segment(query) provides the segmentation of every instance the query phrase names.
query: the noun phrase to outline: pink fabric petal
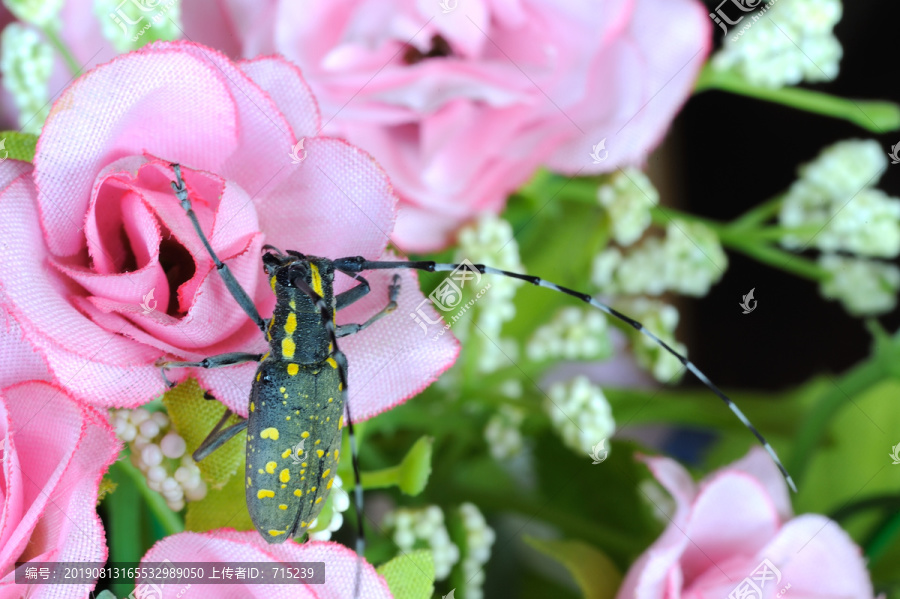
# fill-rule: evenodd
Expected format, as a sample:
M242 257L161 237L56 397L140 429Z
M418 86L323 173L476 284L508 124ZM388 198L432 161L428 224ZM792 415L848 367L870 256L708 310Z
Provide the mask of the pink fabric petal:
M279 545L269 545L255 532L237 532L226 528L206 533L181 533L167 537L153 546L144 557L142 562L194 562L227 563L232 566L245 562L295 563L325 561L325 585L310 585L208 584L191 586L201 595L224 599L253 598L270 599L285 598L352 599L357 558L355 553L342 545L329 542L311 542L300 544L289 542ZM386 583L370 564L362 562L361 597L391 599L391 595ZM161 599L176 599L183 590L183 585L163 585Z
M270 95L292 128L296 139L319 134L321 126L319 108L310 88L295 65L279 57L264 57L238 63L239 68L261 88Z
M0 393L0 428L5 421L9 435L9 455L2 465L3 481L3 516L0 531L0 596L13 590L22 592L13 582L15 561L77 561L104 562L107 556L104 528L96 512L97 492L102 475L116 458L121 447L106 420L100 413L76 403L59 387L45 382L26 382L8 387ZM34 596L83 597L94 585L60 585L52 587L33 587Z

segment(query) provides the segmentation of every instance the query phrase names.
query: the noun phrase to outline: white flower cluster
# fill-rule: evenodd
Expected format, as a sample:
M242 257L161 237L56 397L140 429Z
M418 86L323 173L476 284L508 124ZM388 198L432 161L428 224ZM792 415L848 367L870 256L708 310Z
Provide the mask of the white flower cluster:
M521 449L523 445L521 432L519 428L524 419L525 415L522 410L512 405L502 405L494 415L489 419L484 432L486 442L493 457L499 461L516 455ZM511 398L520 398L522 393L521 382L514 378L504 382L500 390L501 394Z
M310 540L325 541L330 540L332 532L339 530L343 523L343 513L349 508L350 502L349 495L342 487L342 481L339 475L335 475L330 495L328 500L331 501L333 509L331 519L327 527L319 531L309 533ZM309 526L310 530L318 525L318 518L312 520Z
M17 23L11 23L4 29L0 38L0 69L4 87L12 96L19 112L19 124L23 132L39 134L50 109L50 95L48 87L53 65L53 48L43 40L34 29Z
M180 21L181 8L179 0L144 0L123 3L119 0L94 0L94 15L100 21L102 35L113 44L117 52L122 53L137 49L148 43L158 40L173 40L180 37L182 28Z
M491 286L475 305L475 323L488 339L481 339L478 365L480 372L491 372L508 364L507 356L514 361L517 357L517 346L513 339L501 339L500 334L503 324L515 317L514 294L522 282L512 278L488 275L472 287L473 293L489 284ZM503 270L520 272L524 270L520 260L518 248L511 225L500 217L484 212L474 224L463 228L458 237L457 261L467 259L474 264L484 263Z
M659 193L644 173L636 169L628 168L613 175L609 183L602 185L598 188L598 200L609 214L612 236L619 245L625 246L636 242L651 223L650 209L659 203Z
M636 298L626 303L628 314L643 324L645 328L682 355L687 355L687 348L681 343L675 340L674 335L679 319L679 314L675 307L659 301L642 298ZM632 334L634 352L639 364L643 367L649 369L654 377L660 382L671 383L683 373L683 366L680 361L644 334L634 329Z
M445 525L443 512L439 506L430 506L423 509L399 508L385 516L384 523L385 527L394 529L393 540L398 547L405 552L413 550L417 540L425 541L432 552L435 568L435 580L443 580L448 577L453 566L459 559L459 549L451 540Z
M3 0L3 4L9 9L18 20L40 26L50 26L55 28L59 28L59 23L56 18L63 4L63 0Z
M842 48L832 30L843 14L840 0L769 0L763 9L754 14L745 14L739 23L729 27L722 50L713 57L712 64L716 70L734 69L752 84L773 88L796 84L802 81L812 82L833 80L838 74ZM730 16L734 21L739 15L735 14Z
M483 594L482 586L485 578L483 567L490 558L491 548L495 540L495 532L487 524L482 514L474 504L465 503L460 506L460 511L466 533L465 554L462 564L463 575L466 582L465 595L467 599L483 599Z
M150 412L142 408L133 410L125 409L112 411L111 420L117 437L129 444L132 462L146 477L149 488L162 494L165 498L169 507L175 512L183 509L185 501L197 501L204 498L207 492L206 484L202 479L199 469L189 455L185 455L186 443L176 432L170 430L170 420L164 412Z
M567 446L580 454L589 453L594 445L601 440L610 438L614 434L615 426L611 408L600 387L593 384L584 376L578 376L567 382L551 385L544 403L544 407L556 429Z
M798 170L799 178L791 187L782 203L779 223L786 227L810 226L813 230L807 235L785 235L781 244L792 249L801 248L810 243L824 252L847 251L866 256L893 258L900 254L900 199L890 197L880 190L874 188L887 166L887 159L879 144L871 140L847 140L835 144L822 151L818 157Z
M565 307L558 311L551 321L537 329L526 344L526 353L529 359L536 362L552 359L579 360L588 360L604 358L612 355L612 347L605 314L594 308Z
M625 256L617 248L608 248L595 257L592 276L592 282L606 293L641 294L658 295L668 291L699 297L708 293L710 287L720 279L727 267L728 261L716 233L701 223L691 223L675 220L668 225L664 239L654 237L644 240Z
M893 310L897 302L897 294L900 289L900 270L895 265L882 262L842 256L834 254L823 254L819 259L819 265L829 271L831 277L820 285L820 291L824 297L841 301L848 312L855 316L871 315L885 313Z

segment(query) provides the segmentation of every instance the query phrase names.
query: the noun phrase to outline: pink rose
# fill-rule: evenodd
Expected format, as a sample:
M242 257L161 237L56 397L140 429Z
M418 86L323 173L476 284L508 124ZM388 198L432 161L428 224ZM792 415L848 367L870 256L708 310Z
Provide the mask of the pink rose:
M118 455L120 445L102 413L76 402L62 388L44 381L12 382L23 377L47 378L46 368L23 339L16 325L0 312L0 388L0 540L0 599L17 599L28 591L28 596L40 597L49 596L77 599L84 598L94 585L64 585L24 587L15 583L15 562L29 561L38 566L43 562L83 561L104 562L107 557L104 528L96 512L99 482L103 474Z
M162 357L194 361L220 352L266 352L265 338L234 302L170 187L173 162L181 163L194 209L218 256L225 261L265 318L275 303L260 261L263 244L334 258L357 255L383 257L393 225L396 200L385 174L367 154L342 141L316 136L321 124L315 101L295 66L275 57L235 63L213 50L187 42L156 44L103 65L80 78L56 101L39 140L33 168L11 160L0 164L0 235L6 246L0 254L0 285L13 316L47 364L55 380L71 394L96 406L139 406L166 390L155 361ZM354 419L362 420L385 410L424 388L454 361L459 346L453 338L427 339L409 315L423 299L414 272L403 270L398 312L340 343L350 362L349 381ZM255 362L227 368L170 370L174 381L192 376L235 412L245 416ZM338 314L338 323L362 322L386 305L389 271L366 274L373 287L369 296ZM289 153L303 139L305 160L293 165ZM337 292L353 286L352 279L337 275Z
M286 563L311 562L325 562L325 585L239 583L191 585L187 584L165 584L155 596L161 599L189 599L193 597L283 599L319 598L324 599L353 599L353 590L358 559L355 552L340 544L331 542L286 543L279 545L269 545L255 532L238 532L228 529L220 529L207 533L184 532L167 537L156 543L143 558L142 562L195 562L222 563L234 567L246 562L271 562L274 567ZM391 594L384 579L367 562L362 561L360 596L366 599L392 599ZM152 590L151 583L138 584L148 591Z
M686 470L673 460L665 458L645 458L654 475L675 499L676 507L670 524L659 539L632 565L617 595L618 599L726 598L737 589L744 592L756 585L766 599L785 596L791 599L818 599L824 597L859 598L872 599L873 590L861 551L836 523L821 515L809 514L793 517L787 487L779 472L762 448L754 448L742 459L695 484ZM734 596L759 596L737 592Z
M509 194L527 181L539 165L571 175L588 175L642 162L661 139L676 112L688 96L711 45L711 23L702 4L693 0L618 0L609 2L526 0L336 0L315 2L237 0L186 5L182 19L187 37L245 57L276 51L299 65L320 102L327 132L339 135L371 153L387 170L401 197L402 207L393 239L406 249L420 251L441 249L460 225L482 211L500 212Z

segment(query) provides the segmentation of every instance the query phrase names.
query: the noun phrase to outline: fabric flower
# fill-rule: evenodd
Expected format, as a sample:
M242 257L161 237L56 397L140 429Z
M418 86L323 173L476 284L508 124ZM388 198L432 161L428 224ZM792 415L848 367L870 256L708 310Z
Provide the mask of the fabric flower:
M788 596L800 598L812 597L873 598L873 588L860 550L835 522L816 514L792 515L787 486L777 469L762 448L753 448L747 456L695 484L686 470L675 461L665 458L645 458L656 479L671 493L676 505L675 512L662 536L632 565L617 595L617 599L671 599L687 597L759 596L740 593L750 589L747 579L761 588L763 598L775 597L789 584Z
M231 565L249 562L270 562L275 566L303 562L325 562L325 583L321 585L237 583L233 581L227 584L202 584L186 590L191 584L167 584L137 583L138 597L142 591L155 599L179 599L183 597L215 597L223 599L239 598L286 599L318 598L323 599L354 599L353 591L358 560L356 553L344 546L333 542L311 541L303 544L289 543L270 545L255 532L239 532L228 529L221 529L207 533L184 532L167 537L156 543L143 558L142 563L189 562L224 563ZM359 596L368 599L391 599L392 595L385 581L368 562L363 561Z
M711 22L702 4L693 0L643 0L596 3L540 0L469 0L465 2L356 0L306 2L238 0L183 9L185 36L247 58L275 50L300 66L321 104L327 132L338 134L371 153L385 167L400 194L402 206L394 239L405 249L419 251L443 248L461 224L483 211L500 212L508 194L523 184L540 164L569 175L606 172L628 164L639 164L661 139L674 114L689 95L697 73L709 50Z
M9 299L9 309L54 376L72 395L97 406L135 407L165 390L157 359L195 360L231 351L265 352L264 337L233 300L169 185L174 178L170 163L181 163L192 206L214 250L249 294L263 318L271 314L275 302L260 261L263 244L334 258L361 255L375 260L383 255L393 226L395 199L386 176L369 155L342 141L316 136L321 124L316 103L296 67L278 58L267 57L235 64L216 51L189 42L158 43L94 69L71 85L55 104L40 136L33 168L8 159L0 167L0 237L6 245L0 256L0 287ZM416 324L406 316L423 300L414 272L404 270L397 314L340 343L349 360L349 387L355 420L371 417L421 390L452 363L459 348L451 336L425 340ZM173 381L192 376L236 413L246 417L255 362L227 368L171 370ZM363 322L386 304L391 271L366 274L373 292L338 315L338 323ZM293 165L289 152L304 140L305 160ZM338 274L334 286L339 293L356 283Z
M16 324L0 312L0 412L0 597L19 597L27 590L30 597L50 596L77 599L84 598L94 585L21 586L15 584L15 562L105 562L108 555L103 527L96 510L100 478L117 456L120 446L104 415L92 408L80 405L61 388L44 380L28 380L21 382L23 378L45 379L49 377L46 367L23 338Z

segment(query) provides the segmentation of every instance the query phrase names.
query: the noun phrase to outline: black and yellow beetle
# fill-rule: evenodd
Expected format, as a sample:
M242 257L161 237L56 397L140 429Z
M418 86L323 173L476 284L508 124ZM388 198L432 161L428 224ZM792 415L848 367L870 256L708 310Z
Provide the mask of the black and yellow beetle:
M271 348L266 354L232 353L209 357L197 362L160 361L164 378L166 369L177 367L214 368L252 361L260 362L252 386L248 419L223 429L232 412L228 411L192 456L199 462L241 430L247 428L246 495L249 512L257 530L269 543L281 543L289 538L305 534L330 492L339 459L343 415L346 411L355 486L356 510L361 511L362 497L353 425L347 398L347 360L338 347L337 338L356 333L397 308L399 276L393 278L386 307L362 324L336 325L334 313L367 295L371 287L359 273L370 270L405 269L451 272L465 266L480 273L507 276L570 295L633 327L671 354L712 390L758 438L795 492L795 484L770 445L735 404L692 363L635 320L586 294L533 276L500 270L481 264L445 264L428 261L372 261L359 256L334 259L308 256L289 250L285 253L268 245L262 261L277 301L271 320L262 320L249 296L215 254L192 209L179 165L173 165L176 179L171 185L233 298L267 337ZM337 271L358 280L358 285L335 296L332 285ZM363 546L362 517L358 515L357 552L361 557ZM358 596L361 568L361 560L357 568L354 596Z

